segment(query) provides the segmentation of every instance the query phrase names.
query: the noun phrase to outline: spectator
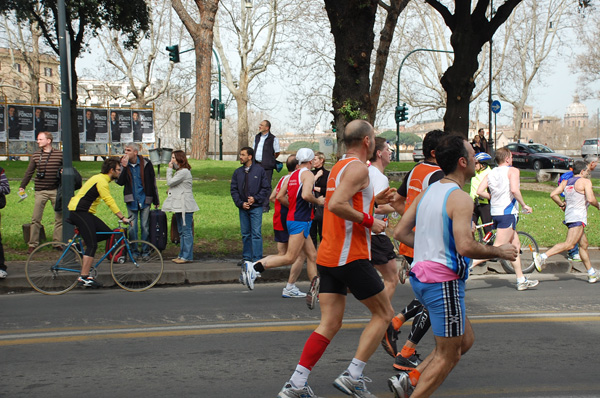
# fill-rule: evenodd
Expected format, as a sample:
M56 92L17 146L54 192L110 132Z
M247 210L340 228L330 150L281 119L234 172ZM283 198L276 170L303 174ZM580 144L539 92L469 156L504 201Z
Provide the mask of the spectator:
M239 210L240 225L243 244L243 260L255 262L262 258L263 249L262 240L262 215L264 203L268 201L270 189L270 184L267 180L266 174L264 169L253 162L254 154L254 150L248 146L241 149L239 154L241 167L235 170L232 177L230 189L230 193L235 204Z
M268 120L263 120L259 125L259 132L255 137L254 151L255 155L254 159L256 164L260 164L265 171L269 187L267 198L271 195L272 174L276 166L276 159L280 153L279 139L270 132L271 124ZM263 204L263 212L269 212L269 202L266 200Z
M0 279L3 279L7 277L7 267L5 263L4 250L3 250L1 230L0 231ZM0 194L6 195L10 193L10 188L8 180L2 167L0 167ZM0 222L1 220L1 213L0 215ZM1 227L1 221L0 223L0 229Z
M312 171L315 176L314 195L318 198L322 196L325 197L328 175L329 177L329 171L324 168L325 160L325 155L321 152L316 152L313 161L313 169ZM317 236L320 243L323 237L322 233L323 217L324 206L319 205L315 205L314 210L314 218L311 227L310 234L315 248L317 248Z
M479 135L475 135L472 140L471 144L476 154L482 152L486 152L482 150L481 142L481 138Z
M174 212L177 222L177 227L180 237L180 249L178 257L171 261L179 264L188 263L193 261L193 245L194 241L193 222L193 212L200 210L194 199L192 188L192 176L190 171L191 167L187 160L185 152L181 150L177 150L172 153L171 160L168 166L166 174L167 186L169 187L168 196L163 205L163 211L169 211Z
M40 231L42 226L41 221L46 203L50 201L52 205L52 209L55 209L57 190L59 183L58 171L62 166L63 158L62 151L52 148L53 135L48 132L41 132L37 138L37 143L40 149L32 155L27 169L19 188L19 194L23 195L27 186L36 170L38 170L34 179L35 201L28 245L28 253L31 253L39 244ZM62 212L55 212L55 221L53 235L53 240L59 242L63 241L62 236Z
M138 154L140 147L134 143L128 143L125 148L125 155L121 157L121 165L123 169L117 180L117 184L124 187L123 193L125 202L128 210L128 217L131 221L131 226L129 232L129 236L130 240L138 240L138 220L141 231L141 240L148 241L149 229L149 214L152 203L157 207L160 205L156 182L156 178L152 163L147 159ZM148 246L142 247L142 257L147 256L149 252ZM135 246L133 255L139 256L139 248Z
M482 128L481 127L478 131L478 136L480 137L480 141L481 151L489 154L490 153L488 143L485 137L484 129Z

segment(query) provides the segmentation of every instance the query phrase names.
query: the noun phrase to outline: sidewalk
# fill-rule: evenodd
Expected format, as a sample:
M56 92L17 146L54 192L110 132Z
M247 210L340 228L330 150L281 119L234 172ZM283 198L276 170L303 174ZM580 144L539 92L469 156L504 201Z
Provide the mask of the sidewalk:
M216 284L239 283L240 269L237 265L238 259L218 259L200 260L185 264L175 264L169 258L164 260L164 273L156 286L180 286L200 284ZM6 279L0 279L0 294L6 294L20 292L33 291L26 278L24 270L26 262L9 262L7 271L9 275ZM548 262L543 272L545 274L552 274L572 272L585 272L585 268L581 262L572 262L567 260L561 255L557 255ZM290 266L267 270L259 279L264 282L287 282ZM472 270L471 275L481 276L505 273L499 263L489 261L483 266L479 266ZM99 280L107 287L115 285L110 274L110 264L106 262L99 266ZM590 257L593 268L600 269L600 251L598 247L590 248ZM300 277L300 281L307 281L308 277L305 268Z

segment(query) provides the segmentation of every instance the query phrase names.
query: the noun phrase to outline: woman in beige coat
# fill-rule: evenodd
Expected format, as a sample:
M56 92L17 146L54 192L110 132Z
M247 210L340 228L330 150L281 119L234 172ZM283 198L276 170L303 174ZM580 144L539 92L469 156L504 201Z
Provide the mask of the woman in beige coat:
M179 264L193 262L193 212L198 211L199 208L193 197L191 167L188 162L184 151L180 150L176 150L172 154L171 160L167 169L166 175L168 190L168 196L163 205L162 210L167 211L174 212L176 218L178 231L180 236L180 249L179 256L171 261Z

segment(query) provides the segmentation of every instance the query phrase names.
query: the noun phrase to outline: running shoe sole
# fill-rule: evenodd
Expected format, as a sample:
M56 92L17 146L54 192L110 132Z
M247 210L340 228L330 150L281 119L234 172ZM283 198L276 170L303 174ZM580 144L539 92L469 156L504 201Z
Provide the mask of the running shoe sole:
M398 334L400 334L400 331L396 332L394 329L392 324L390 323L382 340L381 344L384 350L391 356L395 358L397 354L397 347L396 342Z
M315 308L318 297L320 285L320 276L316 276L312 279L310 288L306 296L306 302L307 306L311 311Z

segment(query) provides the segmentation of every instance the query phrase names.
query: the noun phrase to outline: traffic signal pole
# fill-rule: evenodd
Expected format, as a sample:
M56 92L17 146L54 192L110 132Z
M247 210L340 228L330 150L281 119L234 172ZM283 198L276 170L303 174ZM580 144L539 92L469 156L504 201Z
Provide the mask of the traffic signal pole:
M397 95L396 118L395 116L397 129L396 132L396 161L399 162L399 126L401 121L409 120L406 116L407 108L405 103L401 108L400 103L400 77L402 68L407 58L413 53L421 51L430 52L453 53L453 51L442 50L432 49L419 48L409 52L403 59L400 66L398 71L397 88Z

